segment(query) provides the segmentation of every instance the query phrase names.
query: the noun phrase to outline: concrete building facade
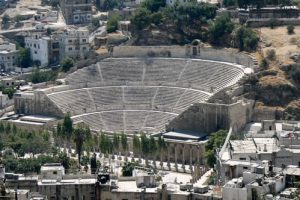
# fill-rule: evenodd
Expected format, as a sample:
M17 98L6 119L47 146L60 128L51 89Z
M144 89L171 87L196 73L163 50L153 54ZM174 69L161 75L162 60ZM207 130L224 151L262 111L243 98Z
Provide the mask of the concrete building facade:
M66 30L59 36L60 52L60 59L62 59L66 57L75 58L82 58L86 57L89 53L90 52L89 37L89 31L85 28L71 28Z
M16 46L15 44L4 41L1 45L0 43L0 66L1 70L8 71L13 71L15 67L19 66L18 65L19 52L16 48Z
M90 0L60 0L60 4L63 15L67 24L85 24L91 22L92 16L92 4Z
M42 34L32 34L34 35L25 38L25 47L29 49L30 49L31 55L31 59L34 61L39 61L42 67L43 66L47 66L49 63L50 47L51 41L50 37L46 37L41 35Z

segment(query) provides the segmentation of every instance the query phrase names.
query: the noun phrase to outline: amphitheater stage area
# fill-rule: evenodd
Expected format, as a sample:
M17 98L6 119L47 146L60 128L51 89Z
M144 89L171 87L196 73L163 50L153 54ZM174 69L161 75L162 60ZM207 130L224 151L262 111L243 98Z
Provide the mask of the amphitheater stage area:
M68 75L65 79L65 85L58 86L37 91L35 91L35 97L28 97L25 104L16 100L15 106L17 113L27 113L34 114L47 113L51 116L61 117L66 113L70 113L74 123L82 121L88 124L93 131L101 131L109 133L122 132L129 134L141 132L150 133L157 133L165 131L165 126L194 104L208 101L213 95L225 88L235 85L250 70L247 67L232 63L208 60L187 58L147 58L107 58L97 63L78 70ZM30 106L31 102L37 104L37 106ZM17 98L22 99L22 94L20 94Z

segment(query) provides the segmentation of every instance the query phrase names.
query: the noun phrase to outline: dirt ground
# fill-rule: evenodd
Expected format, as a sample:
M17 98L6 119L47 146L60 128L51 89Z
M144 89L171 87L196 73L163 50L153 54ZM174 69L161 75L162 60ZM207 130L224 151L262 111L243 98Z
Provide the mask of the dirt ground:
M269 49L275 49L278 60L283 63L290 63L291 61L289 58L291 54L292 53L296 52L300 52L300 26L295 26L295 33L291 35L290 36L287 32L287 27L285 26L280 26L282 27L277 27L273 29L271 29L268 27L261 28L256 30L259 32L262 41L261 46L264 53Z

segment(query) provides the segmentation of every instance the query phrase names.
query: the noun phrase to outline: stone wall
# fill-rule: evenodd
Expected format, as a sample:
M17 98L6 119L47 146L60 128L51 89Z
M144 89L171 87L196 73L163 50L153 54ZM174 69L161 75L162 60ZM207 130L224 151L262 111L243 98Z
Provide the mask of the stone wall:
M252 101L246 102L240 101L233 104L227 104L205 103L197 103L192 106L178 116L167 125L167 130L188 130L209 133L214 132L220 129L228 129L232 126L235 132L236 132L244 128L245 124L251 120L253 103Z
M16 113L21 114L42 115L46 115L60 118L64 116L64 115L60 109L46 96L44 92L40 91L36 91L33 93L25 93L15 94L14 99L15 103L14 101L15 109Z
M253 68L254 66L253 59L248 55L241 53L236 52L238 51L230 50L217 49L210 47L196 47L200 49L197 55L192 55L192 48L196 46L190 45L186 45L184 46L118 46L113 48L112 56L115 57L158 57L191 58L195 58L207 60L213 60L223 62L236 63L245 66Z

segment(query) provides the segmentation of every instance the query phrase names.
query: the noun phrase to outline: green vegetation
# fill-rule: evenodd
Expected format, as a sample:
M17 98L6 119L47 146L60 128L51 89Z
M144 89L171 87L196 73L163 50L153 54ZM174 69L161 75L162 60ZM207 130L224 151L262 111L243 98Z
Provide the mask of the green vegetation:
M273 18L269 20L269 25L271 29L274 29L278 24L278 23L277 19Z
M103 5L104 6L100 6L100 4L101 0L96 0L95 5L96 3L96 7L100 10L106 11L113 10L115 8L121 8L122 6L122 1L116 0L104 0Z
M146 0L136 11L134 15L131 19L131 22L134 28L134 30L138 35L138 32L145 29L151 24L158 26L162 28L172 34L179 34L185 36L188 40L199 39L203 39L206 37L202 33L207 25L208 20L214 18L216 14L216 6L210 4L193 2L188 2L184 4L176 4L173 6L165 6L165 3L162 1ZM184 39L180 42L185 43ZM165 27L167 24L168 28Z
M163 36L161 39L168 44L172 43L179 44L187 44L195 39L199 39L205 42L208 41L214 45L230 47L236 47L243 51L252 51L256 49L259 41L258 34L249 27L236 25L231 19L229 14L225 13L215 18L216 14L216 6L214 5L203 3L198 3L195 1L188 2L184 4L176 4L172 6L166 6L164 1L147 0L142 3L130 20L133 27L133 34L135 37L135 41L138 45L140 41L143 45L152 39L142 37L149 33L151 37L150 30L157 30L161 31ZM236 2L232 1L227 4L237 4Z
M61 62L61 71L66 72L70 70L74 65L74 63L73 59L69 58L64 58Z
M289 35L296 33L294 31L295 28L294 25L290 24L287 26L287 31Z
M37 68L37 69L34 70L31 75L30 80L31 82L37 84L35 83L39 83L51 81L55 81L57 77L58 73L58 71L56 70L41 71L41 70Z
M211 43L216 44L223 44L221 43L228 40L228 37L232 32L234 28L234 24L231 20L230 16L228 14L224 14L222 15L217 17L214 22L210 24L209 29L209 35Z
M9 15L5 14L4 14L2 18L2 23L3 25L7 25L9 23L10 19Z
M127 162L123 165L122 170L122 176L128 176L126 177L131 176L133 175L133 171L135 167L137 165L136 163L128 162Z
M16 91L16 89L12 87L7 87L9 88L4 88L2 91L3 94L7 94L10 100L11 99L12 99L14 94Z
M211 134L207 143L205 146L205 155L207 162L207 163L210 167L214 167L215 162L216 164L216 159L215 152L217 148L221 148L225 141L227 135L227 131L225 130L220 130L216 132Z
M80 164L81 160L81 155L83 151L83 146L85 141L89 140L91 137L91 133L89 127L84 124L78 124L75 128L73 132L73 139L75 143L76 148L76 152L78 156L78 161Z
M121 18L118 14L116 14L112 15L108 20L107 25L107 32L110 33L115 32L118 28L118 21L122 19Z
M25 48L20 47L19 50L20 54L19 52L20 58L20 64L22 68L26 68L31 66L32 63L30 50Z
M235 42L238 48L242 51L246 50L247 51L251 51L256 49L259 41L259 38L257 34L252 29L245 26L240 26L234 31L236 32L235 37Z
M2 149L10 148L17 154L22 156L26 153L38 154L41 153L46 153L50 151L49 134L46 132L40 132L28 131L20 129L17 129L15 125L11 125L10 123L4 123L0 122L0 140L2 143Z
M274 49L270 49L266 51L266 58L271 61L277 60L276 59L276 51Z
M66 170L70 170L70 169L74 170L74 164L75 162L69 158L67 156L65 153L62 153L57 156L49 156L41 155L36 158L18 159L11 157L4 158L3 163L4 161L5 167L7 172L24 173L32 173L34 172L39 174L41 166L46 163L62 163Z

